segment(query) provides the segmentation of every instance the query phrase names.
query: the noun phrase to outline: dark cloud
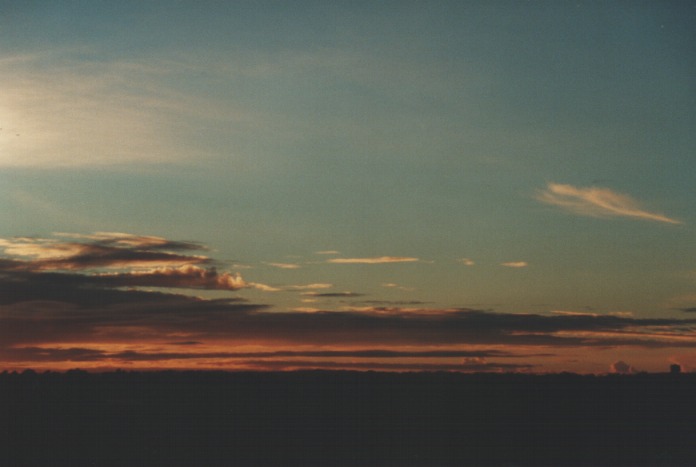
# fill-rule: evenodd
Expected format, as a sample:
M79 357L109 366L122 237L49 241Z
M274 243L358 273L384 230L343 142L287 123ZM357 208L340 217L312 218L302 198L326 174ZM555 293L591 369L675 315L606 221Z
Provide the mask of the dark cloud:
M415 358L427 359L454 358L480 359L487 358L518 358L530 355L520 355L494 350L477 351L457 350L423 351L396 351L381 349L334 351L329 350L309 351L281 351L259 352L212 352L185 353L157 352L153 353L129 351L109 354L111 358L130 360L165 360L203 358L246 359L291 358L369 358L392 359Z
M429 304L432 302L427 302L414 300L408 301L400 301L378 300L363 300L359 301L354 301L353 304L359 305L382 306L392 306L390 307L399 306L420 306Z
M332 369L355 370L400 371L454 371L477 372L504 372L528 370L536 365L479 362L445 363L405 363L383 362L353 362L319 361L275 360L250 360L242 363L247 367L258 370L268 370L275 371L305 369Z
M170 241L160 237L137 236L128 234L103 233L85 236L72 235L82 241L64 241L26 238L0 239L0 245L7 254L22 258L21 261L13 259L15 267L19 265L29 270L79 270L110 267L125 268L135 266L152 266L198 264L206 264L212 261L205 256L186 254L182 252L204 250L204 246L191 242ZM7 264L2 265L5 269Z
M359 297L364 296L364 294L352 292L331 292L321 293L310 292L302 294L304 295L321 298L344 298Z
M77 270L93 268L141 266L170 264L175 265L198 263L210 263L209 259L202 256L182 255L182 254L138 248L134 249L116 246L109 246L93 244L80 244L77 253L64 257L32 260L28 265L33 269L42 270Z
M90 277L91 282L97 285L108 287L141 286L171 288L206 289L229 290L238 290L249 286L239 274L220 273L214 268L206 269L191 265L185 265L178 267L167 267L144 271L138 271L123 273L102 274Z
M291 344L363 346L384 345L464 345L609 346L621 345L664 346L675 344L661 341L651 336L651 330L658 327L662 335L666 326L681 327L686 332L692 332L696 320L658 319L640 319L616 316L580 316L498 313L470 310L428 310L381 313L347 312L270 312L266 306L229 299L207 300L181 295L125 290L59 289L61 293L42 294L42 300L30 300L25 292L22 300L0 307L0 342L11 343L70 342L87 342L91 340L136 342L144 340L171 341L174 336L185 336L188 341L223 340L230 342L271 342ZM696 342L681 342L681 346L696 346ZM109 292L100 298L98 292ZM603 333L612 333L613 337L608 337ZM4 293L12 290L5 286Z
M34 347L24 347L20 348L8 348L0 349L0 357L6 360L13 361L52 362L66 361L69 362L90 362L103 360L105 356L104 352L98 350L85 348L72 348L62 349Z
M696 307L692 307L688 308L682 308L681 311L689 313L696 313Z
M0 359L19 362L107 362L120 365L136 362L158 362L178 360L217 360L228 361L233 360L236 366L271 369L330 368L355 369L473 371L508 371L528 368L532 365L487 362L485 358L518 358L531 356L494 350L478 351L454 350L426 351L395 351L380 349L375 349L348 351L283 351L261 352L145 352L131 351L111 352L88 348L58 348L30 346L15 348L0 348ZM434 360L443 358L463 358L461 363L426 362L422 360ZM419 358L420 362L393 362L406 358ZM199 342L182 342L175 345L197 345ZM351 362L332 360L337 358L350 358ZM355 359L368 359L357 363ZM382 359L387 361L377 361L373 359ZM301 360L310 358L319 360Z
M175 241L160 237L117 233L103 233L84 237L99 245L125 247L140 249L170 251L206 251L207 247L198 242L188 241Z
M109 306L126 303L158 302L169 301L172 297L185 298L169 293L162 293L133 290L120 290L97 286L100 280L92 276L68 273L45 273L21 271L22 272L0 271L0 305L17 304L27 302L48 301L63 302L71 305L91 307L100 306Z
M10 259L0 258L0 271L24 271L27 267L26 262L13 260Z

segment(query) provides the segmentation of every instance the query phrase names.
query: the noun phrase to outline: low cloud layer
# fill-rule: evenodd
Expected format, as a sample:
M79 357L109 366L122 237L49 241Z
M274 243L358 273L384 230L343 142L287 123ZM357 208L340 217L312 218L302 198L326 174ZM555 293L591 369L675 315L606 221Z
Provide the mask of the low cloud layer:
M538 314L504 313L462 308L431 308L423 301L367 301L339 312L318 308L307 310L277 310L264 303L250 303L236 296L212 299L195 296L194 291L204 289L235 293L242 288L271 288L244 280L238 273L218 272L209 257L187 254L187 249L206 250L199 244L148 237L103 234L63 240L9 239L1 242L6 256L0 259L0 362L6 367L15 364L27 366L57 362L90 362L95 365L152 364L163 365L228 365L262 369L323 368L410 370L429 368L457 371L513 371L531 369L535 361L500 363L499 359L530 357L530 347L546 354L571 349L644 348L696 348L696 319L639 319L629 315L560 313ZM316 283L293 287L298 291L311 291L311 298L356 298L361 295L353 292L320 292L332 284ZM143 268L144 260L158 254L175 256L185 264ZM251 352L230 352L244 345L267 350ZM451 359L468 359L465 364Z
M615 192L608 188L594 187L583 188L565 184L549 183L546 189L541 191L537 195L537 199L542 202L557 206L570 212L582 215L597 217L625 217L672 224L679 224L683 222L658 213L649 211L641 207L639 202L627 195Z

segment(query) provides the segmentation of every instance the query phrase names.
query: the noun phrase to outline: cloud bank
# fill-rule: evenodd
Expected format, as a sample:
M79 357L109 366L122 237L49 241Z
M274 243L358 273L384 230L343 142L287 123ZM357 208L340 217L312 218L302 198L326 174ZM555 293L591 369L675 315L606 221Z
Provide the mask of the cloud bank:
M65 240L18 238L1 240L5 256L0 258L0 366L9 367L40 366L48 368L84 361L94 366L218 367L268 369L329 368L353 369L479 371L525 371L564 349L642 348L647 349L696 348L696 319L639 319L629 315L560 313L538 314L504 313L465 308L430 308L425 301L361 302L362 306L332 312L321 308L277 310L265 303L250 303L240 297L204 298L193 294L201 289L233 293L246 288L273 289L262 284L247 282L238 273L218 272L211 258L188 254L188 250L201 251L206 249L197 243L123 234L102 234ZM355 292L321 292L332 284L317 283L293 287L298 291L312 294L310 298L345 299L361 297ZM512 364L498 360L510 358L529 358ZM250 353L237 350L246 346L258 349ZM164 259L163 266L143 267ZM535 356L530 355L530 349L538 349Z

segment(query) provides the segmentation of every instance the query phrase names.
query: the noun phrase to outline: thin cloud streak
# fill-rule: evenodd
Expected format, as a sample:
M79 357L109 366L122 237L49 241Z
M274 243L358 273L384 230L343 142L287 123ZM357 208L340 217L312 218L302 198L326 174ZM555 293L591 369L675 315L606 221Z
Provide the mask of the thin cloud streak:
M415 262L420 261L419 258L409 257L380 256L382 257L351 258L336 258L327 260L328 263L339 264L381 264L392 263Z
M509 262L501 263L502 266L510 268L524 268L528 266L528 263L524 261L512 261L514 262Z
M270 262L268 263L264 263L280 269L297 269L301 268L301 266L297 264L293 263L274 263Z
M681 224L681 221L656 213L645 210L640 207L639 203L628 195L617 193L607 188L595 187L581 188L566 184L549 183L546 189L539 192L536 197L539 201L547 204L554 205L576 214L595 217L625 217L674 224Z
M310 290L325 289L332 288L334 284L326 283L310 283L312 284L300 285L291 285L283 287L286 290Z

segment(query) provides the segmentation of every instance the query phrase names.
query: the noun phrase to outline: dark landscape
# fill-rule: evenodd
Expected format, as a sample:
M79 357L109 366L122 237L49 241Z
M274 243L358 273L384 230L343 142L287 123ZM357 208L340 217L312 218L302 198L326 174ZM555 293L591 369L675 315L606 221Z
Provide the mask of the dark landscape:
M132 372L88 373L77 369L62 374L29 372L0 374L0 437L2 441L1 466L319 466L690 466L696 455L696 374L577 375L567 373L544 375L499 374L338 372L328 371L284 372Z

